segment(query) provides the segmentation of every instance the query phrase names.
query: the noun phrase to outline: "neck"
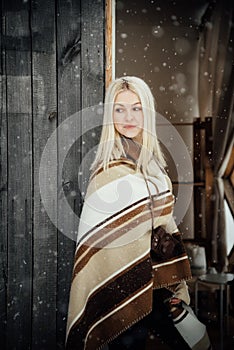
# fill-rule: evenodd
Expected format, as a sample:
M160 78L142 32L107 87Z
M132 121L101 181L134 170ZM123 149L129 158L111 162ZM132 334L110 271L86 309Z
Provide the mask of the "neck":
M138 142L137 141L130 138L126 138L125 136L121 136L121 140L126 156L131 159L136 163L139 158L139 157L141 150L142 145Z

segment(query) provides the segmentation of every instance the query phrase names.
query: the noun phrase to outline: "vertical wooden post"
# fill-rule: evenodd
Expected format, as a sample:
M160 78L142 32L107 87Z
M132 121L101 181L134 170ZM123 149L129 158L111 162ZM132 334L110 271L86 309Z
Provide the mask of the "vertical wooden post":
M107 88L112 80L114 79L115 75L115 0L106 0L106 7L105 20L106 18L105 27L105 57L106 61L105 72L105 87Z

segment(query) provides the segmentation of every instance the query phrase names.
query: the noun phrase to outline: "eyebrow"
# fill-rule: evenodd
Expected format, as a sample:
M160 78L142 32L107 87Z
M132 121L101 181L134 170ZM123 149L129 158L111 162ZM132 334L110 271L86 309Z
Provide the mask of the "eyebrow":
M116 105L114 106L119 105L123 107L126 105L124 104L122 104L117 102L118 103L113 104ZM140 100L139 102L137 102L131 105L134 106L138 104L141 104Z

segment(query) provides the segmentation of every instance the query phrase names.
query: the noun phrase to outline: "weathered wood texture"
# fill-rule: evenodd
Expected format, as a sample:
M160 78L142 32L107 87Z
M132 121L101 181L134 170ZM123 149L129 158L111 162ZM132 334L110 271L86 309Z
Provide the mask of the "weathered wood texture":
M1 9L0 100L0 159L1 163L0 186L1 231L0 236L0 329L1 349L64 349L67 311L78 217L82 202L81 190L78 181L82 152L91 150L98 142L99 130L90 136L86 120L82 119L87 115L84 111L103 102L105 84L104 69L105 65L104 48L105 4L104 0L47 0L15 1L1 0ZM53 169L48 162L48 168L41 168L41 161L47 142L53 134L55 142L49 150L49 157L57 166ZM54 196L42 195L42 187L49 181L54 192ZM46 210L43 200L52 209L54 221ZM101 122L101 114L91 114L99 119L99 126ZM57 229L62 221L64 230ZM70 207L69 216L65 211ZM66 200L60 201L61 196Z
M45 345L55 349L56 339L56 295L57 267L57 239L56 228L51 223L41 203L39 181L38 183L40 162L41 156L47 140L56 128L57 124L56 118L48 118L52 113L56 113L57 107L56 46L56 31L55 27L56 21L55 5L53 0L42 0L39 2L32 0L31 7L32 55L32 85L33 93L32 97L33 105L33 144L34 166L34 214L33 255L33 298L32 349L43 349ZM46 182L49 176L56 181L56 173L51 174L45 170L43 175ZM56 210L56 201L51 201L50 205ZM53 149L54 158L57 158L57 149Z
M58 66L58 120L59 126L81 109L81 79L82 75L81 58L81 3L74 0L70 2L61 0L57 1L57 44ZM63 348L67 311L67 307L69 299L69 290L73 263L70 258L74 248L73 242L63 234L59 232L58 236L57 287L58 298L57 301L57 343L59 348ZM80 162L80 140L78 139L71 148L65 160L62 173L59 178L63 180L58 184L60 189L63 188L66 193L66 197L71 207L77 214L79 211L79 206L80 200L78 182L78 166ZM76 224L73 218L65 214L63 207L59 206L59 214L68 229L70 228L70 236L73 236L77 230ZM61 160L62 143L69 142L69 136L71 133L66 134L61 130L58 134L59 141L58 148L59 164ZM77 116L75 124L76 129L81 131L81 120Z
M6 271L7 277L7 297L5 302L7 302L6 339L6 348L13 349L17 346L18 349L30 349L31 337L32 299L32 212L32 200L33 196L32 179L32 96L31 83L32 79L31 72L30 34L29 25L29 3L20 3L15 11L5 10L5 34L8 39L7 46L5 52L6 102L7 128L7 155L8 171L7 182L8 204L8 215L7 250L7 267Z

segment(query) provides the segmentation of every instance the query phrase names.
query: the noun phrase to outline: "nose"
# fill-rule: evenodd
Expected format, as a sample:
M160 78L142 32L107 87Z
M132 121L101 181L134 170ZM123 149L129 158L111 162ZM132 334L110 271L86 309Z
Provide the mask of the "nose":
M131 111L131 110L129 107L126 112L126 113L125 117L126 121L131 121L133 118Z

